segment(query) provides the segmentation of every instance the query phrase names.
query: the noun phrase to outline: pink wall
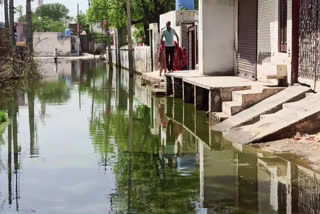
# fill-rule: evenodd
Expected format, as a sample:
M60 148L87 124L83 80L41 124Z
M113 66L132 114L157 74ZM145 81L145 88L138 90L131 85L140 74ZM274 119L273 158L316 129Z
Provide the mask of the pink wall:
M18 23L14 23L16 24L16 28L17 32L16 31L17 39L16 37L17 42L21 42L25 41L25 37L26 23L20 22L16 22Z

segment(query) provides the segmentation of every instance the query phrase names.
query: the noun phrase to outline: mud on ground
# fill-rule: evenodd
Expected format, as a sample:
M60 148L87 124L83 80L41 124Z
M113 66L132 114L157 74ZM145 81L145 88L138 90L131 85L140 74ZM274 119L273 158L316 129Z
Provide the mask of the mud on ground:
M314 170L320 172L320 133L313 135L301 135L297 132L296 136L290 139L284 139L276 141L264 143L258 145L263 151L272 153L285 155L290 156L295 156L294 161L301 163L310 167Z

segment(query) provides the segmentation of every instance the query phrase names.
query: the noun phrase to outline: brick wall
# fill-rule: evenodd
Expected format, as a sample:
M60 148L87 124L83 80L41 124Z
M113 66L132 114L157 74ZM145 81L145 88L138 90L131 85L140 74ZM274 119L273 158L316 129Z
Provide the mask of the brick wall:
M257 58L258 62L257 69L257 76L259 81L277 82L274 80L270 80L266 77L277 74L277 65L286 65L287 69L288 79L288 83L291 78L291 42L292 34L291 23L292 15L291 11L292 5L292 0L288 0L288 12L287 35L287 53L282 53L278 51L279 25L278 21L279 17L279 0L259 0L258 9L258 43Z
M0 47L7 47L8 41L7 42L8 36L5 29L4 28L0 28Z

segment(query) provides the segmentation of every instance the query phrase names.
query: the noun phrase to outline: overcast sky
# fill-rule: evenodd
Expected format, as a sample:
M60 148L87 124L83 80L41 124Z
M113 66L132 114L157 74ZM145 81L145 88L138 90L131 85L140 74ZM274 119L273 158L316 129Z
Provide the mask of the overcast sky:
M88 8L88 0L43 0L44 4L49 3L61 3L65 5L66 5L70 12L69 11L69 15L75 17L77 13L77 5L79 2L80 11L85 12ZM25 9L26 0L14 0L14 2L15 6L22 5ZM4 13L3 8L4 7L0 6L0 22L4 22ZM32 7L33 9L37 7L38 1L39 0L33 0L32 5ZM25 11L24 12L25 14Z

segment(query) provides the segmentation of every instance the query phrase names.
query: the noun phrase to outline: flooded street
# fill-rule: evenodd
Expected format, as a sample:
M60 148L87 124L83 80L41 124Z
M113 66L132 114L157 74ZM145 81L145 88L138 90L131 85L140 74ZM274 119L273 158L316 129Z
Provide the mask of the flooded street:
M49 77L40 83L30 83L27 88L1 92L0 107L7 110L11 123L4 133L0 134L0 213L10 214L15 213L67 214L78 213L88 214L113 213L170 213L259 214L320 214L320 175L302 166L296 165L274 156L254 152L250 147L235 146L222 140L220 135L210 130L205 112L195 111L193 105L185 104L181 100L168 97L160 98L153 97L150 90L141 86L139 80L129 80L128 71L115 68L109 70L105 64L91 61L65 61L57 66L49 64L41 66Z

